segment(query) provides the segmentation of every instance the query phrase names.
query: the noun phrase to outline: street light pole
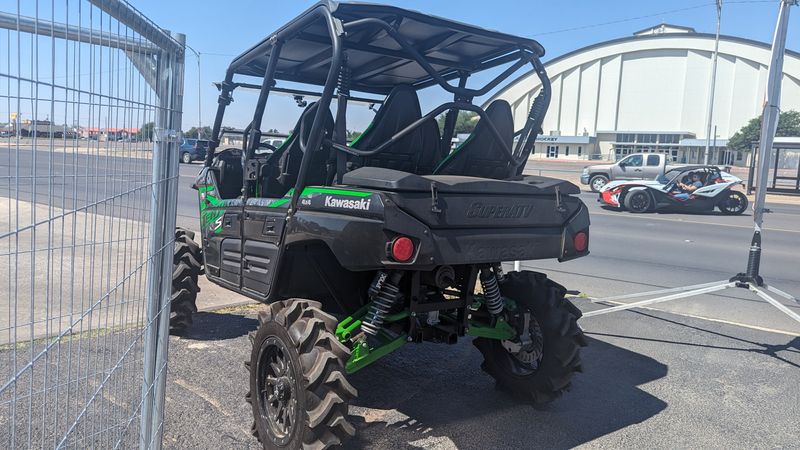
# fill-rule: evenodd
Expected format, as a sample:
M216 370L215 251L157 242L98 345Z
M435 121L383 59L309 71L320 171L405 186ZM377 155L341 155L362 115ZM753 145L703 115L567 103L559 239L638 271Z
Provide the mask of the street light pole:
M202 99L201 92L201 67L200 54L199 52L196 54L197 58L198 80L198 139L202 139L202 120L201 115L202 111L201 106L201 97Z
M715 95L715 87L717 67L719 40L722 4L722 0L716 0L717 16L716 33L715 40L715 44L712 61L712 71L709 92L709 97L707 123L707 134L705 149L704 164L709 165L709 158L711 138L714 97Z
M200 53L187 45L186 47L194 53L196 57L197 62L198 78L198 117L197 138L202 139L202 123L201 94L201 68Z

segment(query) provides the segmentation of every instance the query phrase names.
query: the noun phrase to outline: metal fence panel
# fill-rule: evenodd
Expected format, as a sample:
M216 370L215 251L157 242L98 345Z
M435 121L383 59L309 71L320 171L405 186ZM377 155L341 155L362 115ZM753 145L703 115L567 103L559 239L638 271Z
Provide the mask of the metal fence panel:
M0 448L160 448L165 379L170 286L177 191L177 140L181 119L184 36L168 34L122 0L4 0L0 2Z

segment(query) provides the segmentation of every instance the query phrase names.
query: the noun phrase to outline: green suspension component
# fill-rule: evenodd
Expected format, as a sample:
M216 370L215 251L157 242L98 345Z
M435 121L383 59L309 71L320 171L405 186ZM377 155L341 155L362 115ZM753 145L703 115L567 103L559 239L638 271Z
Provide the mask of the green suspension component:
M337 326L335 334L338 340L346 345L351 345L351 355L345 366L346 373L354 373L397 349L407 342L407 334L403 333L396 336L392 336L382 331L375 337L379 344L372 347L363 339L351 341L353 333L360 328L363 318L369 309L369 305L365 305L354 314L343 319ZM409 314L408 310L388 315L383 319L385 323L395 322L407 318Z
M498 317L494 326L490 326L471 320L469 322L469 327L466 333L471 336L500 340L511 340L517 335L516 330L510 325L502 317Z
M517 332L506 320L503 316L498 317L493 326L470 319L469 322L469 327L466 334L471 336L499 340L510 340L516 338ZM503 297L504 308L509 311L515 311L517 307L516 303L511 299ZM483 300L482 296L476 296L475 301L468 309L475 311L479 310L483 304Z
M407 342L407 336L404 332L393 338L381 331L375 338L381 343L374 347L370 347L365 340L357 341L352 349L351 356L344 368L349 375L365 367L399 348Z

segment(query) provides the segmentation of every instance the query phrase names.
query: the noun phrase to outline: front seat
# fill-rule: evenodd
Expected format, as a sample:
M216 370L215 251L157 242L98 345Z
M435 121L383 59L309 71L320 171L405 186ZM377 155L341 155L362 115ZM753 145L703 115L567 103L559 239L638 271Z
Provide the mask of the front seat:
M431 118L413 131L388 147L382 152L372 156L351 158L350 169L366 166L386 168L418 174L431 174L440 157L440 133L435 119ZM359 150L371 150L377 148L398 132L422 117L420 105L416 91L410 85L398 85L391 90L368 128L355 140L350 144L352 148Z
M479 121L471 135L445 158L441 162L435 170L435 174L450 175L458 175L499 179L507 179L513 175L515 168L509 163L508 158L502 148L502 143L506 144L509 149L513 149L513 117L509 103L503 100L495 100L485 110L486 118ZM503 140L499 141L484 120L492 122Z
M301 140L307 142L313 125L318 103L314 102L306 107L288 138L270 157L264 169L263 180L263 189L262 196L274 198L282 197L295 185L298 177L303 156L303 151L301 147ZM313 154L307 171L305 185L323 185L327 174L326 161L329 154L321 149L317 149ZM328 110L324 117L323 130L324 135L330 137L333 130L334 123L332 114Z
M235 148L229 148L220 152L214 157L211 166L217 181L217 191L222 199L234 199L240 196L243 183L242 150Z

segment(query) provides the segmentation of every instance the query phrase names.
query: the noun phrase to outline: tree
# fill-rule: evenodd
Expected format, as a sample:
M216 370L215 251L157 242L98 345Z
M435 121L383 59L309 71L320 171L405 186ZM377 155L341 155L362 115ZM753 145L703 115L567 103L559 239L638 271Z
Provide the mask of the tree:
M362 133L361 131L357 131L347 130L347 142L351 142L358 138Z
M270 128L264 133L267 134L280 134L279 130L278 130L275 128Z
M155 126L154 122L147 122L141 126L137 134L137 139L140 141L152 141L153 139L154 130Z
M752 119L729 139L728 144L728 149L740 151L749 152L760 139L761 121L761 117L757 117ZM780 113L777 127L776 136L800 136L800 112L792 110Z
M204 126L200 128L194 127L190 128L188 131L184 132L184 137L188 138L207 139L211 137L212 131L209 126Z
M474 129L480 117L475 113L471 111L459 111L456 121L454 132L456 134L460 134L471 133ZM446 114L442 114L437 118L437 122L441 131L443 131L445 122Z

